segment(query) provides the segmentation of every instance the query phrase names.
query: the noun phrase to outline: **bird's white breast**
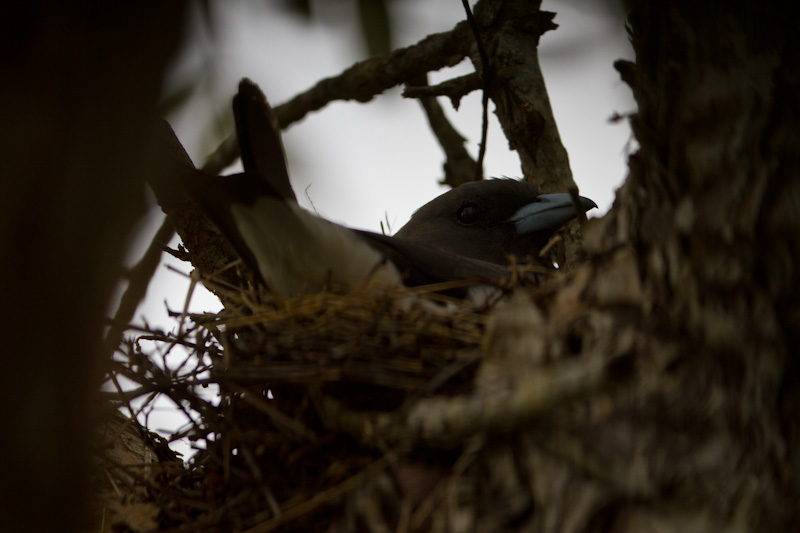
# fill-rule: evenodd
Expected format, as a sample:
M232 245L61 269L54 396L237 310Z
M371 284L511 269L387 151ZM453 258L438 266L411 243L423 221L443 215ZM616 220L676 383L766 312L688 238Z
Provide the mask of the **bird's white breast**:
M260 272L272 290L284 298L317 292L329 286L348 288L355 288L363 284L388 285L398 286L402 284L401 276L395 267L351 230L313 215L296 204L271 197L261 197L250 206L239 204L232 208L233 216L245 242L255 256Z

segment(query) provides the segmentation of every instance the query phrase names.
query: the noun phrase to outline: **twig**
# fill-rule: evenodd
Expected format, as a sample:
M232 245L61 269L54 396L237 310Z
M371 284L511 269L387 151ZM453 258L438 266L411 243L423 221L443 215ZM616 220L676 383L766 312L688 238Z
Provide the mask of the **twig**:
M445 174L443 182L451 187L455 187L464 183L475 180L475 176L481 174L480 170L464 146L465 140L449 122L442 108L434 96L423 96L418 99L425 112L430 126L445 154L446 160L443 166ZM417 80L413 80L418 88L427 86L427 76L422 76Z
M370 465L341 483L319 493L305 501L284 511L281 515L272 518L245 531L245 533L266 533L274 530L280 526L311 512L315 509L339 498L345 494L361 485L369 478L381 471L391 463L389 453L374 462Z
M479 435L472 438L467 444L461 455L454 464L451 475L442 479L433 490L431 494L423 501L415 511L410 520L411 528L412 531L420 530L425 521L434 513L436 507L443 497L448 486L451 482L451 478L461 477L474 462L477 455L485 445L485 439Z
M392 52L383 56L369 59L357 63L337 76L321 80L312 88L275 108L281 127L286 128L289 124L299 121L308 113L319 109L334 100L354 100L365 103L385 90L429 72L457 64L467 55L468 51L466 35L469 30L467 24L461 22L451 31L431 35L416 44Z
M439 84L431 86L427 85L421 86L407 86L401 95L406 98L415 98L445 96L451 100L451 103L456 110L459 108L461 98L467 94L473 91L481 88L482 84L480 76L475 72L455 78L447 80Z
M469 6L468 0L461 0L466 13L467 19L475 39L478 53L481 63L482 85L483 92L482 99L482 119L481 140L475 176L475 181L483 179L483 163L485 155L487 142L488 124L489 81L491 72L487 54L480 35L478 24Z
M109 358L119 345L127 325L131 322L138 307L146 292L151 279L160 261L162 251L174 234L174 229L170 220L165 218L141 259L128 273L128 286L121 299L110 328L105 339L105 352Z
M272 513L276 516L281 516L281 509L272 491L266 482L259 466L253 454L250 450L248 446L241 445L240 448L242 454L254 478L257 482L262 492L262 495L267 503Z
M570 400L583 397L595 391L605 383L608 368L619 356L591 361L565 362L551 369L539 369L536 373L512 376L513 384L490 390L479 389L473 394L447 398L433 398L421 401L402 418L383 414L373 415L346 410L337 401L327 397L321 399L322 418L329 427L353 436L365 444L374 446L373 435L380 435L381 441L391 445L416 446L421 443L432 448L452 446L480 433L496 433L521 426L533 419L549 414L556 408L567 404Z
M238 394L243 401L269 417L272 423L279 429L291 434L295 439L316 440L318 437L302 423L288 416L262 398L243 387L238 386L232 382L226 382L225 385L226 390Z
M105 338L105 352L109 357L120 343L123 333L132 320L137 309L144 296L160 262L161 255L169 242L175 234L175 228L169 215L162 223L141 259L128 273L128 286L122 296L111 326ZM207 161L201 169L212 174L217 174L230 164L238 155L238 146L233 138L233 143L224 143ZM192 167L192 162L185 153L175 159L183 160L184 166L170 168L170 172L176 174ZM176 146L171 149L176 152L179 147ZM169 178L177 180L177 176L169 176Z
M431 35L411 46L396 50L388 54L356 63L339 75L321 80L311 88L288 101L273 108L282 129L301 120L309 113L320 109L331 102L340 100L366 102L383 91L430 72L458 64L468 53L466 34L470 31L466 22L461 22L449 31ZM224 140L204 165L205 170L217 173L234 162L239 154L239 148L234 135Z

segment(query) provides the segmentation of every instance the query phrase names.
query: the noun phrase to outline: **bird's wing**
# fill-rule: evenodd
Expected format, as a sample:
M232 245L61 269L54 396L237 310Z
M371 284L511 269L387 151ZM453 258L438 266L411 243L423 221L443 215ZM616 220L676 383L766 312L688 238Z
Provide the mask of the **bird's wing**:
M405 285L412 286L435 284L450 281L469 280L495 281L508 275L508 269L500 265L448 252L419 242L377 234L371 232L356 230L358 234L393 263L402 276Z

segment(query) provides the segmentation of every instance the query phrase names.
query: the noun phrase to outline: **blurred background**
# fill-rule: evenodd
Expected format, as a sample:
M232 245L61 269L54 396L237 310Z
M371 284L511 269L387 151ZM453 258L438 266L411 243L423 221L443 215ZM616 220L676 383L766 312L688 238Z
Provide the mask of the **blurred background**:
M198 167L234 129L229 103L242 76L257 82L273 105L281 104L326 77L334 76L373 52L411 45L432 33L448 31L466 17L460 0L384 0L386 31L382 25L383 13L375 15L376 24L361 17L369 0L291 1L226 0L193 3L184 45L167 78L163 95L169 104L167 118ZM326 218L351 227L393 233L407 221L415 209L447 190L437 182L443 177L443 155L416 100L402 98L399 86L367 103L336 102L310 115L284 132L284 142L293 184L301 204ZM588 216L600 216L611 207L615 192L625 177L627 155L634 147L627 121L610 119L636 110L632 95L611 65L618 59L634 59L618 3L606 0L544 0L542 9L556 12L557 30L546 33L541 39L539 55L553 110L581 194L595 200L600 207ZM166 255L137 314L137 323L169 329L178 327L167 311L182 311L187 300L190 266ZM518 157L509 148L490 106L488 144L484 167L486 176L521 177ZM476 156L481 132L481 94L477 91L464 98L457 112L445 98L440 101L455 127L468 139L467 148ZM168 434L186 422L185 416L164 400L150 405L139 417L150 429ZM148 217L141 224L127 263L136 263L164 218L154 201ZM219 311L220 303L200 287L193 293L188 309L193 312ZM473 71L467 59L458 66L431 75L431 85ZM190 443L182 441L173 446L186 455L191 453ZM239 163L225 173L240 171Z

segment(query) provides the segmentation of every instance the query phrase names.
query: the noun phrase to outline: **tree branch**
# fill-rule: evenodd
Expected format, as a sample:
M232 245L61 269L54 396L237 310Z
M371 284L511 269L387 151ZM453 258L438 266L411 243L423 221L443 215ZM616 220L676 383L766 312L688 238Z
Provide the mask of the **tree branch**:
M518 367L512 366L499 371L503 376L485 389L481 388L472 395L462 395L449 398L437 397L421 400L402 418L385 414L373 414L345 409L334 399L326 397L321 400L322 420L330 429L351 435L365 444L380 447L387 445L406 448L427 447L448 449L478 434L495 434L525 425L538 418L553 414L556 409L597 392L606 381L609 368L616 358L604 359L598 357L590 361L564 362L560 365L520 374Z
M320 109L331 102L355 100L361 102L367 102L384 91L412 79L418 79L429 72L456 65L469 53L470 39L470 30L466 22L461 22L451 31L430 35L418 43L382 56L368 59L354 64L339 75L321 80L311 88L273 109L282 129L301 120L309 113ZM231 136L221 143L206 165L215 170L225 168L234 162L240 153L235 137Z
M475 72L469 74L448 80L433 86L425 85L417 86L407 85L402 94L403 97L410 98L415 98L445 96L449 98L453 107L457 110L459 107L461 98L473 91L481 88L481 77Z
M475 180L476 175L480 173L480 168L464 146L466 140L457 131L448 120L442 108L434 96L423 96L418 98L419 102L426 114L430 126L445 154L446 159L443 165L445 176L442 182L452 187ZM417 90L427 86L427 76L413 81Z
M138 307L146 292L152 278L160 262L161 255L175 231L170 219L166 217L163 221L141 259L127 274L128 286L123 294L114 317L113 322L106 335L104 352L110 357L119 345L123 334L132 320Z
M274 109L282 128L300 120L308 113L319 109L335 100L355 100L361 102L367 102L385 90L435 70L456 65L468 54L471 40L468 36L470 31L466 23L462 22L456 25L453 30L428 36L418 43L383 56L369 59L357 63L337 76L321 80L314 87Z
M555 14L539 11L538 2L484 2L476 4L475 15L482 28L489 63L494 71L490 79L490 95L496 106L496 114L512 149L519 153L524 178L534 184L544 193L562 192L574 185L566 151L561 142L538 61L537 51L540 35L556 27L552 20Z

